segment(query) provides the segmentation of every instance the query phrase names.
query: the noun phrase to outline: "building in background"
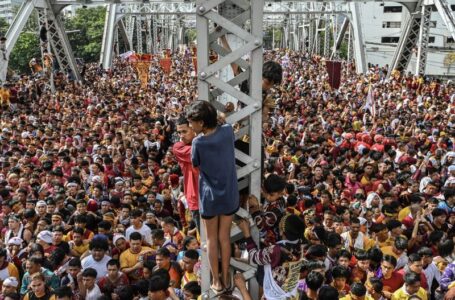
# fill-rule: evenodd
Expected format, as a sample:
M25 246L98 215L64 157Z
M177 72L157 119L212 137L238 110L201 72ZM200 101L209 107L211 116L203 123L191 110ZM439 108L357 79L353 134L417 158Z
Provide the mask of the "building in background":
M13 20L17 11L22 4L24 0L0 0L0 18L2 18L6 19L8 23L12 23Z
M360 4L360 17L366 52L366 57L367 63L383 66L391 63L401 34L407 21L410 17L409 11L403 6L395 2L368 2ZM429 37L429 49L427 59L426 74L431 75L455 76L455 64L449 64L445 63L446 56L455 53L455 43L449 32L446 28L435 6L433 6L433 11L431 15L431 27ZM414 54L407 70L414 73L416 66L416 54ZM455 0L448 0L452 13L455 9Z

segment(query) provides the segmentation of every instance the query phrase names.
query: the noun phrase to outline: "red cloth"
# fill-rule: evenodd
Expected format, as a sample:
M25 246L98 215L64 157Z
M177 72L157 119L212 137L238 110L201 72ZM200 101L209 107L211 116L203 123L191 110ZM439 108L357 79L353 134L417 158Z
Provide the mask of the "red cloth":
M185 194L187 201L189 209L193 211L199 209L198 196L199 169L193 167L191 160L191 145L188 145L182 142L176 142L173 147L173 152L178 162L183 174L184 178L184 186Z
M382 278L382 282L384 287L384 291L392 292L392 293L401 288L404 283L403 275L395 271L394 271L389 279Z

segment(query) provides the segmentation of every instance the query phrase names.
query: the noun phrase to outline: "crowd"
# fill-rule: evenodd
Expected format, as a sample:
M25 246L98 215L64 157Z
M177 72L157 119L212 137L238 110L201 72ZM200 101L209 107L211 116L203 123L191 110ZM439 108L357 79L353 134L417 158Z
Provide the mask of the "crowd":
M329 87L324 58L283 50L264 53L265 66L263 76L264 103L263 132L264 167L261 199L245 194L239 196L239 205L250 213L259 231L259 245L255 243L247 220L237 220L229 225L239 227L245 238L231 245L233 258L257 264L261 298L269 300L296 299L393 299L455 299L455 84L397 72L387 79L387 67L371 66L366 74L356 74L353 64L343 63L341 86L336 90ZM128 62L117 60L112 68L105 71L94 65L87 65L81 83L56 73L55 79L56 93L51 92L45 79L25 76L4 85L1 92L0 147L0 263L1 299L149 299L154 300L201 299L201 254L208 250L200 247L199 165L203 168L204 155L198 160L192 150L196 129L193 115L186 119L187 107L198 99L192 57L174 53L171 73L162 72L157 59L151 63L149 88L143 89L133 68ZM221 299L253 299L242 273L229 278L222 264L223 275L212 282L211 289ZM228 103L218 121L239 107L237 103ZM205 225L214 216L201 213ZM368 99L375 109L366 109ZM241 125L233 123L233 129L238 130Z

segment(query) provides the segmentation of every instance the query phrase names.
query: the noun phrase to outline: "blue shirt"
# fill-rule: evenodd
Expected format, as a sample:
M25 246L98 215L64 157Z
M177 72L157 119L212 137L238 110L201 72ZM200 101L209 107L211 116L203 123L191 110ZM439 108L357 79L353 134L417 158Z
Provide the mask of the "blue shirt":
M199 188L200 210L201 215L209 217L234 213L239 207L239 196L236 171L234 145L235 138L232 125L226 124L216 128L212 134L206 136L202 135L195 138L192 143L192 162L194 167L198 167L200 172L199 177Z

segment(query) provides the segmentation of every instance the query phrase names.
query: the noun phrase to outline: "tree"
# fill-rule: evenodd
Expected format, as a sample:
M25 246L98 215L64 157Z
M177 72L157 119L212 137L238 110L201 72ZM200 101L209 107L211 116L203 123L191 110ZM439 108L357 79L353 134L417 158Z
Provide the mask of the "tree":
M38 17L35 10L30 16L21 33L11 53L10 53L8 65L9 69L13 70L21 74L26 73L30 73L29 62L32 58L36 58L41 56L39 43L38 26ZM7 24L0 20L0 31L2 35L6 33L10 25L4 20ZM14 6L13 10L16 15L20 6Z
M9 27L9 24L5 18L0 18L0 36L5 36L7 31Z
M41 57L41 53L40 49L39 40L37 33L29 32L22 32L17 41L9 58L9 63L8 65L10 69L14 70L20 74L30 73L29 62L32 58L37 58Z
M446 55L444 59L444 65L447 66L447 72L449 75L451 66L455 63L455 52L451 52Z
M95 62L99 60L104 29L104 23L106 11L105 7L101 6L88 8L81 8L77 10L75 16L65 18L64 22L66 31L70 31L77 30L77 32L69 33L68 36L75 57L81 58L86 62Z

